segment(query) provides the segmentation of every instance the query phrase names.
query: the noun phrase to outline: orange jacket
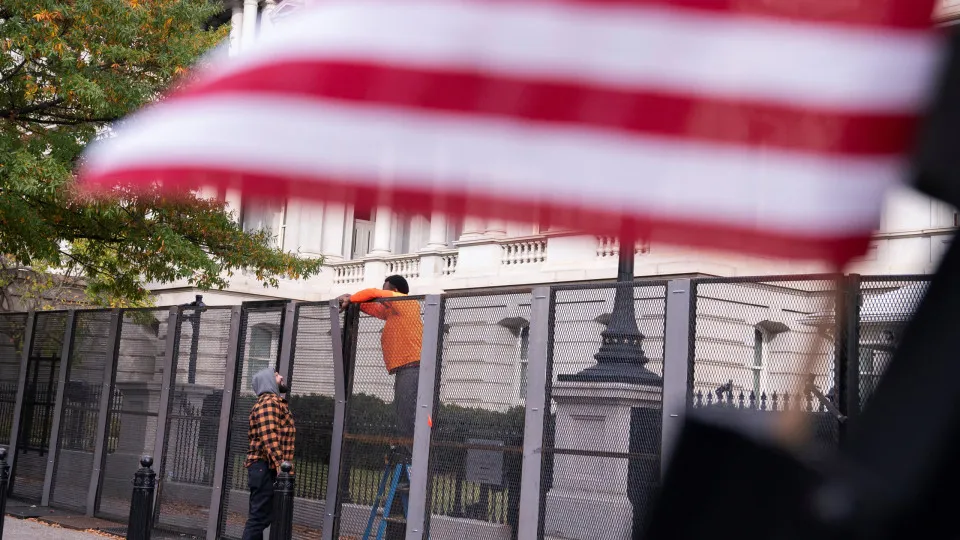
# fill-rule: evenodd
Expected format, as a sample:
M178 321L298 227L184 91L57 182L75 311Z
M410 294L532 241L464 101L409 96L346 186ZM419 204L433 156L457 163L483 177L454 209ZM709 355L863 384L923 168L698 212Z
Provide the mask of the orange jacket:
M420 312L419 301L404 301L370 302L375 299L407 296L398 292L372 288L357 292L350 297L351 302L360 303L361 310L370 315L386 321L381 338L385 367L389 373L409 363L420 361L422 342L423 325Z

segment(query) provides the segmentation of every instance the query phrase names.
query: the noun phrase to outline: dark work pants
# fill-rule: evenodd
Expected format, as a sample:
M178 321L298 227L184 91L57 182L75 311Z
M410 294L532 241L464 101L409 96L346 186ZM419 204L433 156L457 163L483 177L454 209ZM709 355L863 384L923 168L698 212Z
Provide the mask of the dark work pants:
M398 436L411 440L414 436L416 417L416 408L419 379L419 365L409 367L402 367L395 371L395 381L394 388L395 392L394 403ZM405 513L403 508L400 490L404 491L403 496L407 495L409 487L406 476L402 476L398 492L389 513L394 518L403 517ZM404 540L406 533L406 523L388 522L386 533L387 540ZM412 460L412 443L402 445L403 455L400 459L409 464Z
M248 483L250 491L249 514L243 533L242 540L262 540L264 530L272 524L274 484L276 478L276 473L265 461L255 461L248 469Z
M419 366L414 367L402 367L396 370L394 387L395 395L394 402L397 430L400 437L410 439L414 437L416 417L416 406L418 394L419 374ZM412 453L412 442L408 449Z

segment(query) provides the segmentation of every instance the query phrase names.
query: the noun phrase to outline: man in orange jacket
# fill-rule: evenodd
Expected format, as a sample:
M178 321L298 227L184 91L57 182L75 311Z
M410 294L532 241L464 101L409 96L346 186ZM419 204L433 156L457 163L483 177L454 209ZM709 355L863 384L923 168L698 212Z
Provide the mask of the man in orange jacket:
M412 440L414 433L423 327L419 302L411 300L389 300L375 303L374 300L408 296L409 286L405 278L396 274L386 278L382 289L371 288L360 291L352 295L344 295L340 297L341 311L351 303L359 303L361 311L385 321L381 339L385 367L390 374L395 376L395 390L394 405L397 417L397 427L400 437L407 439L402 446L412 449Z

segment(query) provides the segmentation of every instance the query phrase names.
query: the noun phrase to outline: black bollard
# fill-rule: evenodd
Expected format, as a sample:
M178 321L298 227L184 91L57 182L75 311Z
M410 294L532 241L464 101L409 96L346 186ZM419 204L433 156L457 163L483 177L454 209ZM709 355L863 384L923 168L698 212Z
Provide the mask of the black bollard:
M9 472L10 468L6 461L7 457L7 449L3 448L0 448L0 540L3 536L5 514L5 510L9 481Z
M152 469L153 457L145 455L140 460L141 468L136 472L133 482L133 491L131 501L127 540L150 540L153 527L153 503L156 484L156 474Z
M280 472L277 476L274 486L274 499L273 520L270 530L270 540L292 540L293 524L294 490L295 475L292 471L292 466L290 462L284 461L280 467Z

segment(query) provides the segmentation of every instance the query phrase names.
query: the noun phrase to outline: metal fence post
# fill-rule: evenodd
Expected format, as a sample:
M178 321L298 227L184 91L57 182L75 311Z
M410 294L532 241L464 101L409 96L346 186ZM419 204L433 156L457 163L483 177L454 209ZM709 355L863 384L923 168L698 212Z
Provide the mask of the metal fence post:
M840 413L845 417L843 421L838 421L838 434L841 440L845 439L848 425L859 413L860 405L860 390L859 327L861 276L857 274L840 277L840 290L837 298L835 328L835 360L837 396L837 405Z
M215 456L214 473L206 534L207 540L216 540L218 536L226 476L227 458L230 436L231 419L235 394L239 344L240 340L241 306L233 306L231 310L231 317L224 380Z
M679 279L668 282L667 287L663 375L661 449L661 475L665 474L675 442L679 436L689 399L690 385L689 377L694 349L691 345L694 336L695 294L695 283L689 279Z
M169 311L167 332L162 369L162 382L159 400L157 427L154 451L153 462L157 464L161 476L164 470L164 456L166 449L167 428L170 412L171 396L175 383L179 343L179 324L181 307L171 307ZM162 475L157 482L158 491L162 492L163 486L163 480ZM154 503L154 512L158 511L159 496L155 496Z
M87 495L86 510L86 515L92 517L96 511L98 493L105 451L110 413L112 380L118 356L118 347L123 317L123 311L116 309L111 312L111 316L107 344L106 357L104 365L103 382L99 405L95 438L93 466Z
M60 428L64 406L66 381L68 376L74 329L76 321L76 310L69 310L67 315L60 357L57 391L52 419L52 424L47 455L48 459L42 491L41 506L49 506L59 446Z
M346 385L344 363L344 355L340 321L339 304L338 300L330 300L330 316L333 368L334 366L334 385L335 401L330 456L322 533L322 540L332 540L338 514L337 503L340 490L339 486L345 417L346 405Z
M7 449L3 448L0 448L0 538L2 540L5 517L5 511L9 479L9 474L10 468L7 462Z
M550 289L546 287L537 287L532 292L527 376L528 380L525 398L525 420L519 518L517 536L517 540L534 540L538 537L541 489L543 435L545 410L546 369L548 358L548 344L550 317Z
M135 474L133 482L134 486L131 497L130 513L128 523L128 529L127 540L150 540L152 534L154 513L153 504L156 485L156 472L151 468L154 462L153 458L149 456L143 456L140 461L141 468Z
M290 462L284 461L281 465L274 486L274 494L273 521L270 528L270 540L292 540L292 534L294 502L294 492L295 476Z
M406 540L420 540L424 537L425 517L427 509L428 483L428 473L430 450L432 417L435 400L435 390L440 342L442 334L442 298L438 295L427 295L424 302L423 336L417 396L417 413L415 425L412 464L410 471L410 487L406 536Z
M36 314L32 309L28 313L22 346L20 367L14 411L13 422L11 427L8 457L8 464L11 472L15 474L15 464L19 440L22 411L26 390L27 374L34 337ZM10 491L14 479L11 475L6 492Z
M297 301L288 301L285 306L282 321L280 351L277 370L284 378L289 388L293 382L291 382L293 371L293 358L296 335L297 320Z

